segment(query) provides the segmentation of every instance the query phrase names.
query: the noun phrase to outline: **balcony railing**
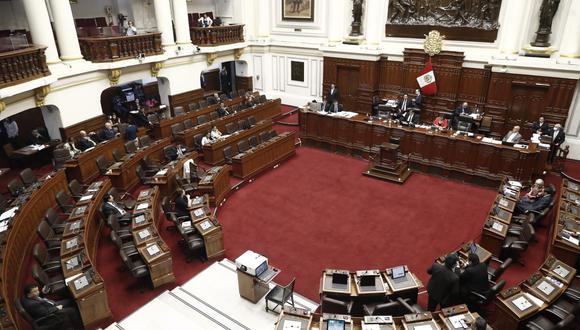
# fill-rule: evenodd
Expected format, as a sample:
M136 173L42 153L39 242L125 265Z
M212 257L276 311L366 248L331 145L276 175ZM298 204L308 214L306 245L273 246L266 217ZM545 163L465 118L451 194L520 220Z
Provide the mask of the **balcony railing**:
M109 62L135 58L142 54L146 56L158 55L164 53L161 44L161 32L149 33L130 36L109 36L87 37L80 37L79 41L81 48L82 55L86 60L94 62Z
M205 28L201 27L190 27L190 32L193 43L198 46L213 46L243 42L244 41L243 30L244 25L227 25L225 26L221 26Z
M44 51L46 47L37 46L33 45L29 45L28 47L5 52L0 52L0 88L18 84L35 79L50 75L50 72L47 65Z

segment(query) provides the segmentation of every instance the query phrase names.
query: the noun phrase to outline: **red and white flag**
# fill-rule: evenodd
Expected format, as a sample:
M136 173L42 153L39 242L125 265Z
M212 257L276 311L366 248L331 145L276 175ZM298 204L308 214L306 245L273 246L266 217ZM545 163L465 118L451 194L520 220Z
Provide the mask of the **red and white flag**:
M417 76L417 81L424 95L433 95L437 93L437 87L430 57L424 68L420 73L418 77Z

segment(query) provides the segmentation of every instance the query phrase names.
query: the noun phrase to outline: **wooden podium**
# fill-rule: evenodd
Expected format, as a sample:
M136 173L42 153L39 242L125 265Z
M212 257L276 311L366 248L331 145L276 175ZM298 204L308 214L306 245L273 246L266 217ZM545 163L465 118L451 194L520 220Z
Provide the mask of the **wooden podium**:
M401 157L400 146L394 143L384 143L380 146L377 159L372 160L371 164L368 170L362 173L364 175L389 181L395 182L400 184L404 183L411 173L408 162Z
M279 270L270 266L268 267L268 271L272 275L265 279L250 275L238 269L237 268L238 286L240 296L252 302L252 303L256 303L269 292L269 283L279 274Z

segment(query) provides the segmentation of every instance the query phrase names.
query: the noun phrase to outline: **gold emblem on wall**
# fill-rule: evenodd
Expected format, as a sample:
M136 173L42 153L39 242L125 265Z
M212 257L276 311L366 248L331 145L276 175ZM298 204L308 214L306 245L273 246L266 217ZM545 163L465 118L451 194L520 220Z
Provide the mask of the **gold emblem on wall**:
M234 56L236 60L240 59L240 58L242 55L244 51L244 48L238 48L234 50Z
M0 100L0 113L4 111L6 109L6 105L4 101Z
M206 56L206 60L209 65L211 65L218 56L218 54L216 53L207 53Z
M51 89L49 85L44 85L46 86L39 87L35 89L35 102L37 107L41 107L44 106L44 102L47 95L50 93Z
M150 70L152 78L153 77L157 77L159 72L163 66L163 63L161 62L152 62L151 65Z
M442 49L444 36L440 34L438 30L433 30L429 32L429 33L426 37L424 44L424 48L425 52L431 56L433 56L440 53Z
M111 86L117 85L118 82L122 72L121 69L111 69L109 72L108 77Z

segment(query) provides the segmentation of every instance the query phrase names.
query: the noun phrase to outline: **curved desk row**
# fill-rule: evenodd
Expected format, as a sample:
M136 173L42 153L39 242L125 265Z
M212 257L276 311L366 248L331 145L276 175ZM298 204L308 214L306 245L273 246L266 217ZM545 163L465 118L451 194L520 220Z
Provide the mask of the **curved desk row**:
M106 179L92 183L81 198L75 205L70 214L64 230L60 249L61 263L64 277L70 292L77 304L84 325L87 326L112 316L107 300L107 296L103 280L96 270L96 256L101 227L102 224L100 210L104 196L111 187L110 181Z
M188 149L194 147L194 137L199 134L205 134L215 126L222 132L226 132L226 125L230 123L236 123L240 120L246 119L252 116L258 121L273 119L281 114L281 99L277 99L273 100L270 100L264 103L237 112L215 120L178 133L176 139L187 145Z
M483 226L480 244L486 249L490 251L495 257L500 257L502 249L502 246L507 236L509 227L512 221L512 217L519 197L519 190L517 187L508 185L506 177L500 186L498 193L491 206ZM504 191L512 191L511 195Z
M13 302L21 296L22 280L21 273L29 258L36 235L36 231L47 209L56 206L55 196L58 191L67 189L67 180L64 170L58 170L42 178L39 182L17 197L10 206L18 208L14 216L9 220L7 229L2 233L1 252L1 292L6 313L0 319L1 329L9 329L17 327L17 312L14 307Z
M474 138L470 137L456 136L450 132L437 132L421 128L403 127L387 122L379 121L369 122L365 116L359 115L349 118L323 114L301 109L299 116L301 138L307 142L328 145L335 149L343 149L348 153L367 155L372 152L373 148L387 142L392 138L400 139L401 152L409 157L411 166L425 172L430 172L487 185L494 185L505 176L524 182L530 182L544 170L549 150L537 148L532 143L530 150L483 142L480 136Z
M580 261L580 246L578 232L580 232L580 182L569 178L563 180L560 191L560 199L557 205L557 214L554 221L551 222L548 248L548 252L552 254L570 266L576 267Z

